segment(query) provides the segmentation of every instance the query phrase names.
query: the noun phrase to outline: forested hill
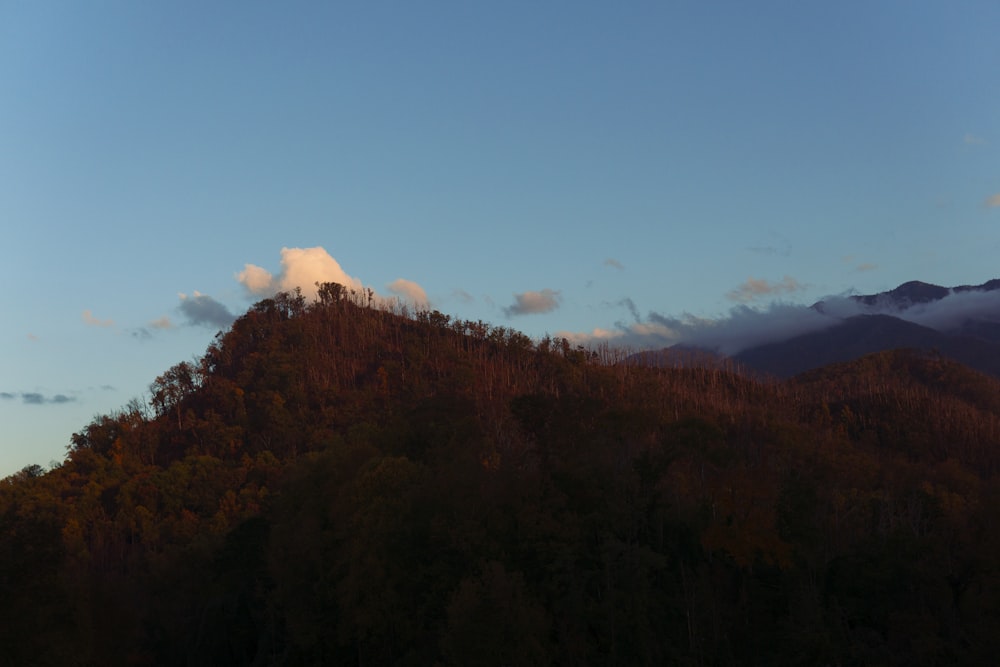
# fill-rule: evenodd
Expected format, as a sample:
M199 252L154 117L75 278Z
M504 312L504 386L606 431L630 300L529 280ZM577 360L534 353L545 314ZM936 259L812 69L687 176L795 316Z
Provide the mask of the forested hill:
M372 296L327 283L314 304L290 293L261 301L220 335L199 361L175 365L152 383L150 403L135 401L76 432L65 463L49 471L33 466L0 482L0 665L522 665L991 664L1000 647L1000 382L937 356L895 350L828 367L782 382L759 381L725 367L649 368L628 363L625 352L581 349L557 338L534 342L517 331L374 303Z

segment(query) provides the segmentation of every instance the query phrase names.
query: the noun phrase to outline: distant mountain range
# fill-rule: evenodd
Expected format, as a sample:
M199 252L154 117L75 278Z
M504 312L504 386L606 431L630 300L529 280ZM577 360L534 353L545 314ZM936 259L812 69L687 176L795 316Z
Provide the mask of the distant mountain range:
M892 290L876 294L832 298L815 303L809 309L828 317L826 325L804 333L747 348L727 356L694 343L668 348L658 353L658 363L677 365L735 362L749 370L778 377L788 377L832 363L848 361L870 353L902 348L933 351L988 374L1000 377L1000 278L979 285L946 287L915 281L907 282Z

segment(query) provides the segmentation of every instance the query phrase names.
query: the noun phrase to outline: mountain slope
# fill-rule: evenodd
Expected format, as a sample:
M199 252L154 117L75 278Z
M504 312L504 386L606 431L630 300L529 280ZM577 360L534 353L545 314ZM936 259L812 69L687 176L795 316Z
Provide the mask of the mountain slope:
M754 347L734 355L733 359L751 369L781 377L790 377L804 371L837 362L849 361L864 355L887 350L906 348L929 351L933 350L981 371L1000 377L1000 344L970 336L941 333L930 328L887 315L863 315L846 319L840 324L827 329L798 336L786 341Z
M135 402L80 429L64 464L47 472L34 466L0 482L0 657L12 664L443 664L987 664L998 652L1000 592L992 583L1000 549L995 529L1000 514L1000 382L938 357L910 352L879 353L782 382L757 380L721 366L644 367L609 349L591 353L560 339L530 340L518 332L429 312L380 309L340 286L327 285L316 304L286 293L254 305L194 363L179 363L152 382L150 407Z

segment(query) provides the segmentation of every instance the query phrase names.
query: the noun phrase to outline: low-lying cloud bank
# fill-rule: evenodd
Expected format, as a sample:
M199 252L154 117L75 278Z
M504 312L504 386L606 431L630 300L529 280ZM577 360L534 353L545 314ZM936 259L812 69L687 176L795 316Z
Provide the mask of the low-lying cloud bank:
M917 304L895 311L883 305L875 306L882 312L940 331L945 331L956 328L966 321L972 319L1000 322L1000 290L967 290L969 291L952 292L940 300L922 304Z
M761 309L739 304L719 318L702 318L686 313L679 316L670 316L652 312L642 319L630 299L621 302L632 312L633 322L617 322L611 329L596 329L589 333L561 332L557 334L577 344L590 345L605 343L637 349L658 349L679 344L697 346L730 355L764 344L781 342L800 335L829 328L857 315L889 315L940 331L955 329L970 319L1000 322L1000 291L971 290L951 293L939 300L921 304L898 304L884 299L870 306L848 295L831 296L812 306L774 302Z

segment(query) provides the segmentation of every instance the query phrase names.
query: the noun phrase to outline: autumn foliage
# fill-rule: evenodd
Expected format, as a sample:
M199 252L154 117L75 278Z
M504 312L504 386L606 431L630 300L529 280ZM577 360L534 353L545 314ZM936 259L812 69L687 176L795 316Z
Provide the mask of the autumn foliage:
M659 368L642 365L624 350L579 348L562 339L533 340L514 330L371 301L371 296L327 283L312 304L296 293L282 293L253 306L196 361L180 363L153 381L148 398L96 419L74 435L65 463L47 471L34 465L0 483L0 664L161 665L504 665L988 664L1000 651L1000 383L939 356L894 350L778 382L754 378L720 365Z

